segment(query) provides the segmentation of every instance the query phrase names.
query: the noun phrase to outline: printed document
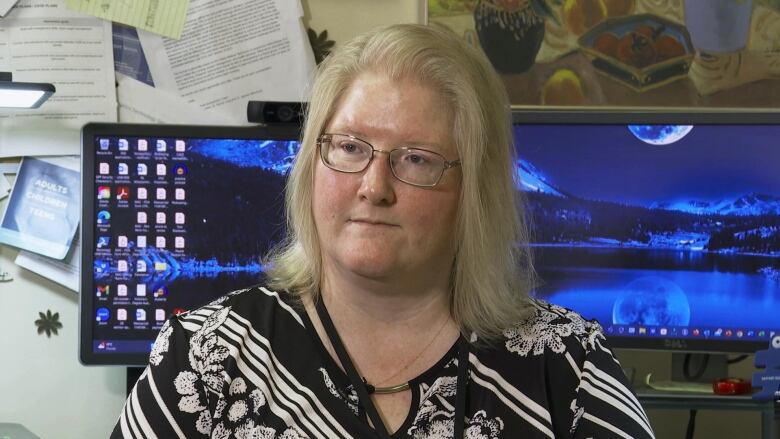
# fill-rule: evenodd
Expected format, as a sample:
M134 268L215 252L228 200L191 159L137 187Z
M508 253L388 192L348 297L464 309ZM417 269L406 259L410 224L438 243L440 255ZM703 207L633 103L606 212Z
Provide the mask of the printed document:
M176 39L180 38L186 15L189 0L64 0L68 8L104 19L124 24Z
M78 233L71 244L71 248L64 260L58 260L39 255L25 250L21 250L14 261L17 265L31 271L60 284L76 292L79 292L80 282L79 272L81 255L81 248Z
M80 127L88 121L116 121L116 100L111 35L111 23L68 10L62 2L47 0L19 0L9 14L0 21L0 71L11 71L15 82L41 82L54 84L56 91L40 108L32 110L12 109L0 109L0 157L40 155L72 155L80 153Z
M178 95L206 110L216 110L230 117L234 124L247 124L246 109L248 100L287 101L302 101L308 96L307 87L315 67L313 55L301 21L302 11L298 0L191 0L181 40L166 39L140 30L139 35L156 87Z
M117 74L117 94L119 105L119 121L123 123L189 124L204 125L231 125L229 118L215 111L204 110L196 105L187 102L177 95L165 91L159 90L125 75Z
M17 1L18 0L0 0L0 16L5 16Z

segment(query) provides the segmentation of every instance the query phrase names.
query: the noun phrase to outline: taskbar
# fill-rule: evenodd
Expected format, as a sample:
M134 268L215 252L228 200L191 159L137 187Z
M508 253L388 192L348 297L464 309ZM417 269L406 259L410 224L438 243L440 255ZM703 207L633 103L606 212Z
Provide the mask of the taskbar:
M634 337L668 337L675 338L708 339L751 340L770 340L776 333L780 333L777 329L756 329L734 328L712 327L695 327L691 326L683 327L653 326L645 325L608 325L604 327L605 334L612 335Z

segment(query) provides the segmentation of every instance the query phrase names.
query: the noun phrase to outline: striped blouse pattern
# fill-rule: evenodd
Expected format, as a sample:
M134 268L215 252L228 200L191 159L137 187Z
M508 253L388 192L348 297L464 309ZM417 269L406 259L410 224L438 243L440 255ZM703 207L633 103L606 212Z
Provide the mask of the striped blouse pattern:
M290 296L258 286L229 294L204 307L169 319L159 333L148 364L127 400L113 432L115 438L359 438L375 437L350 381L327 354L303 309ZM487 348L470 349L465 434L466 438L653 438L653 433L647 418L596 322L587 320L565 308L535 300L533 317L505 331L503 343ZM455 345L439 362L411 382L412 400L409 416L392 437L422 439L454 437L454 412L457 384L457 349Z

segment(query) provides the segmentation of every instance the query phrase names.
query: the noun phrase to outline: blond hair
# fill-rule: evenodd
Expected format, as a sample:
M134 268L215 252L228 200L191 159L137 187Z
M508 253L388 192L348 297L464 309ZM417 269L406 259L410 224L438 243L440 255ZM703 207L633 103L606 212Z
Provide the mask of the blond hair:
M452 292L451 313L465 335L472 332L487 343L500 339L502 331L525 319L529 314L528 296L535 279L528 243L527 229L516 183L516 160L511 134L511 113L506 92L500 79L484 55L448 30L420 25L403 24L380 28L359 36L340 47L321 64L315 80L306 117L301 147L289 178L286 193L288 228L288 238L269 255L270 286L300 296L317 297L321 275L321 254L312 211L313 178L317 157L316 139L323 131L337 109L337 105L355 79L363 72L381 73L392 79L413 79L436 89L450 104L454 118L452 134L461 162L462 182L456 229L458 247L451 275Z

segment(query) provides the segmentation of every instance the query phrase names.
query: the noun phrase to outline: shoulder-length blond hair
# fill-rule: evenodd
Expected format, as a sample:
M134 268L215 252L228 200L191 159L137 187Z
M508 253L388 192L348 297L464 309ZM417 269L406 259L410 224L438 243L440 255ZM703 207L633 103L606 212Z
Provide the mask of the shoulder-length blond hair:
M321 254L312 211L313 178L317 157L316 141L335 112L340 100L357 76L368 71L384 74L393 79L404 78L417 80L438 90L448 101L454 116L452 132L461 163L462 180L460 204L456 228L458 247L451 275L452 290L451 311L465 335L473 331L483 342L496 341L505 329L516 324L528 316L528 294L534 283L534 272L527 244L528 239L523 210L515 180L516 159L510 130L511 114L507 95L500 79L484 55L448 30L429 26L405 24L380 28L354 38L330 55L319 67L307 112L301 148L288 181L286 192L288 235L286 241L272 251L268 258L270 286L288 291L300 297L317 298L321 276Z

